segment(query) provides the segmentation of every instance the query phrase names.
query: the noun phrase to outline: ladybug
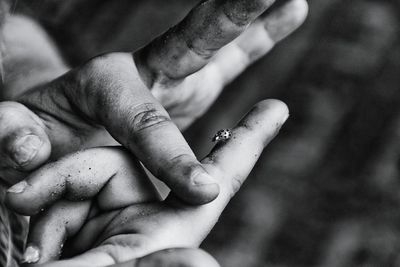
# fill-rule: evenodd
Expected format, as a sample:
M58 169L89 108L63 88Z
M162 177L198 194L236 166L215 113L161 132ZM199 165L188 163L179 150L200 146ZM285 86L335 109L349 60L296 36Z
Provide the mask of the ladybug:
M225 141L229 140L232 136L232 134L231 130L227 129L223 129L223 130L218 131L214 137L212 141L214 142Z

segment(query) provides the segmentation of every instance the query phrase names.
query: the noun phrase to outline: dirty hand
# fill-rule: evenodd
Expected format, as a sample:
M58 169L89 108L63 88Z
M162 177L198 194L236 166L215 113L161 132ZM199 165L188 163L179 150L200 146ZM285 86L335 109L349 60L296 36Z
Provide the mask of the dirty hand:
M211 258L200 251L191 249L164 250L178 248L197 248L213 227L224 209L251 171L265 147L276 135L288 116L287 107L281 101L267 100L259 103L244 117L232 131L232 138L219 142L207 157L201 161L202 167L216 179L221 190L216 200L203 206L190 206L172 194L164 200L159 199L140 164L133 156L120 148L114 147L91 149L67 156L34 172L18 186L11 187L7 195L6 202L9 207L21 214L33 216L25 258L26 262L42 264L47 267L78 266L107 266L113 264L122 264L117 266L160 266L160 262L176 263L181 259L188 266L217 266ZM64 260L56 261L65 242ZM198 263L185 261L185 255L192 255ZM132 261L127 265L121 263Z
M1 157L0 176L12 185L49 160L54 160L66 154L90 147L109 144L111 139L107 132L140 160L148 170L165 182L180 199L193 204L208 203L217 197L219 192L218 183L199 162L179 131L205 112L226 84L232 80L254 61L269 51L276 43L296 29L303 21L307 12L307 5L305 0L290 0L264 16L259 17L273 4L273 0L209 0L201 3L180 23L145 47L133 53L112 53L96 57L56 79L33 88L14 100L19 102L0 102L0 128Z

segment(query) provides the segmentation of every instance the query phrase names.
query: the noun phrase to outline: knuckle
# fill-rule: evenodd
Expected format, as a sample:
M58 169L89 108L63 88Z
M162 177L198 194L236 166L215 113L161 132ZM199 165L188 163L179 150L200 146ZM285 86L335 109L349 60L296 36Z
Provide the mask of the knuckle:
M138 132L161 125L167 123L171 123L171 119L166 112L161 110L152 103L145 103L147 104L142 104L136 108L135 108L133 117L132 121L134 132Z
M199 57L205 60L207 60L211 58L216 52L216 49L205 49L202 47L198 45L192 40L185 40L187 48L193 53Z
M87 71L93 74L94 73L99 73L106 74L110 72L110 69L114 69L118 67L123 65L124 67L127 63L131 64L132 62L132 58L130 54L128 53L119 52L116 52L112 53L107 53L97 56L93 58L83 65L82 69Z
M88 90L92 93L96 93L98 88L102 88L97 84L106 82L112 71L110 71L111 67L116 64L116 62L114 54L104 54L95 57L79 67L71 71L69 77L73 83L79 84L79 88L91 89L96 88L96 90Z
M238 1L233 7L229 5L223 6L222 10L225 15L230 22L240 28L242 28L249 24L260 13L261 13L275 2L275 0L258 0L256 1Z

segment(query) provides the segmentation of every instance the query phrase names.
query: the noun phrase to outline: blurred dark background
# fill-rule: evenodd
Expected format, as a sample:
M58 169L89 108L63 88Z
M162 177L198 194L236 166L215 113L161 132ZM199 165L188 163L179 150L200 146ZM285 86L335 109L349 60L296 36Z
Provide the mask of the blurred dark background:
M400 118L400 0L310 0L310 16L301 30L276 47L274 51L250 68L226 89L220 98L207 114L187 131L186 137L200 157L211 148L210 138L218 129L232 126L254 103L266 98L280 98L290 106L291 118L279 136L268 148L243 188L227 208L219 223L204 244L204 248L217 258L224 267L285 267L310 266L343 267L348 266L373 267L400 266L400 182L399 178ZM100 53L108 51L131 51L143 45L181 19L198 0L39 0L35 1L19 0L13 7L13 12L21 12L34 17L46 28L59 46L68 62L74 66Z

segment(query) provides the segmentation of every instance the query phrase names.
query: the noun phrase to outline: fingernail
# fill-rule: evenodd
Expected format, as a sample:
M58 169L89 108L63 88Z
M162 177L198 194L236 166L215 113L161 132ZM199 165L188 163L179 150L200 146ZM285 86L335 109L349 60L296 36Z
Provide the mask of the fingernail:
M215 179L211 177L211 176L204 172L200 172L198 173L194 173L192 177L192 180L195 185L207 185L216 184L216 183Z
M40 255L39 248L35 246L31 245L29 245L26 249L21 263L28 263L28 264L32 263L36 263L39 261L40 257Z
M15 162L20 166L26 165L28 163L35 157L40 148L42 144L42 141L38 136L34 135L28 135L18 139L14 144L13 147L13 155L12 155Z
M8 193L12 193L17 194L23 193L28 185L29 184L25 181L21 181L23 182L20 182L11 187L7 190Z

